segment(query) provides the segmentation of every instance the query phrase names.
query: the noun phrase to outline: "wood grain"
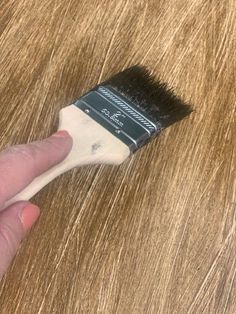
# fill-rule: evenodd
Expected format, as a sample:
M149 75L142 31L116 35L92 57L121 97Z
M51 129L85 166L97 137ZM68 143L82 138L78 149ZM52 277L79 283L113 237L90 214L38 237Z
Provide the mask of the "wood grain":
M1 147L45 137L56 129L59 110L94 85L114 73L138 62L149 67L153 72L176 89L177 93L193 104L195 111L190 118L168 129L155 141L143 149L120 167L98 166L74 170L55 181L37 195L33 200L43 209L40 221L24 242L11 268L0 284L0 310L2 314L17 313L179 313L207 313L232 314L236 312L235 294L236 290L236 151L235 147L236 129L235 55L236 23L236 0L145 0L130 1L40 0L9 0L0 2L0 103Z

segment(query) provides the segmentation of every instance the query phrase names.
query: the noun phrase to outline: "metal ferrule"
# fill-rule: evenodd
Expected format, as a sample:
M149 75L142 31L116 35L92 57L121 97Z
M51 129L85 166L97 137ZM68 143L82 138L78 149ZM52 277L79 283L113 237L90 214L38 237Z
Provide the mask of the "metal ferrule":
M98 123L104 127L115 136L127 145L129 146L131 152L133 152L148 142L151 138L161 131L161 126L152 121L149 116L142 112L129 100L109 86L98 86L97 88L89 92L75 102L75 105L82 110Z

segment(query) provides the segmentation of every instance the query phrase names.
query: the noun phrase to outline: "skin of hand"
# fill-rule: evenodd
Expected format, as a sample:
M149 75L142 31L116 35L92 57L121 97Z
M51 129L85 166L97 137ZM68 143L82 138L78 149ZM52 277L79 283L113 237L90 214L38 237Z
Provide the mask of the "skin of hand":
M4 207L5 202L14 196L28 185L33 179L60 162L68 155L72 147L72 139L66 131L59 131L43 141L39 141L24 145L13 146L1 152L0 153L0 208ZM22 201L14 204L0 212L0 280L7 270L20 245L21 241L29 231L39 217L40 211L37 206L27 201Z

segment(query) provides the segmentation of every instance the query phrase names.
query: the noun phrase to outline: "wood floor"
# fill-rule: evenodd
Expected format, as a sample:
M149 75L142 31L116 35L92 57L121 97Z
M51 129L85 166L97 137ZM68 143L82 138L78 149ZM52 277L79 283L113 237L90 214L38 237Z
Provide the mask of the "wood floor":
M236 314L236 113L236 67L236 0L230 0L109 0L39 0L2 0L0 4L0 144L1 148L13 143L21 143L45 137L56 130L59 110L91 87L118 71L136 63L146 65L152 72L170 85L187 101L192 103L194 111L190 118L166 130L159 138L136 154L120 167L97 166L74 170L59 178L38 194L33 201L42 208L41 219L24 242L11 268L0 284L0 314L72 313L135 314L143 313L180 314L191 313Z

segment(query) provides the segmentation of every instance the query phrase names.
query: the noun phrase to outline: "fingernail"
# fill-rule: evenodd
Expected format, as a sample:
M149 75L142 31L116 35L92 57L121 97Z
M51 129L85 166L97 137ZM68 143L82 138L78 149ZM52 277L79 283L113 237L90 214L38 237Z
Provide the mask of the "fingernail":
M23 210L20 217L25 231L29 231L34 224L37 220L39 216L40 212L39 208L35 205L32 204L28 204Z
M68 137L69 135L69 133L65 130L62 130L58 131L51 136L55 137Z

